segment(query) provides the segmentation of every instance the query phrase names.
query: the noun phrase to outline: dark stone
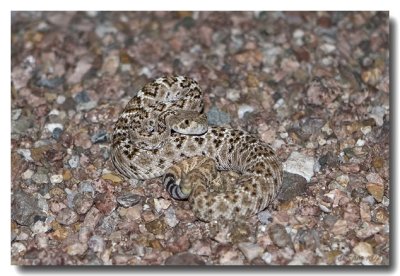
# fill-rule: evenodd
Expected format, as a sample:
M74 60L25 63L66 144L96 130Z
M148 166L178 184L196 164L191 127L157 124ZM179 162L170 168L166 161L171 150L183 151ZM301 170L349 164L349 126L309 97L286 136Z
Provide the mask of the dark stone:
M294 197L302 194L306 191L307 187L307 180L303 177L297 174L287 173L289 172L284 172L283 175L283 180L282 187L277 197L279 200L283 200L285 201L293 199Z
M321 167L321 170L325 169L327 167L331 168L336 167L337 167L339 163L338 159L332 152L328 152L328 153L320 157L318 161Z
M60 138L63 131L61 128L55 128L52 133L52 138L56 139L54 140L59 140L59 138Z
M189 253L188 253L184 252L186 253L181 253L168 257L165 261L165 265L205 265L205 263L199 256Z
M107 142L108 138L107 132L103 130L100 131L96 133L91 136L91 142L94 144L98 143L102 143Z
M17 191L12 195L11 215L13 220L15 220L18 224L23 225L29 226L35 222L39 219L42 220L45 215L40 209L38 205L38 200L30 195L22 191Z
M64 77L46 78L42 76L43 77L38 78L35 84L39 87L47 88L49 89L53 89L57 87L62 84L63 84L64 80Z
M40 221L45 222L47 218L48 217L43 214L41 215L37 214L39 215L35 215L33 218L34 223L37 223L35 222Z
M293 244L290 236L286 231L286 230L284 226L280 224L272 224L268 229L268 233L271 239L275 245L281 248L288 247L293 248Z
M132 194L128 193L130 194L125 194L117 197L117 202L122 206L126 208L137 204L141 201L142 197L142 196L136 194Z
M75 95L74 100L78 103L86 103L90 101L90 97L89 96L85 90L82 91Z

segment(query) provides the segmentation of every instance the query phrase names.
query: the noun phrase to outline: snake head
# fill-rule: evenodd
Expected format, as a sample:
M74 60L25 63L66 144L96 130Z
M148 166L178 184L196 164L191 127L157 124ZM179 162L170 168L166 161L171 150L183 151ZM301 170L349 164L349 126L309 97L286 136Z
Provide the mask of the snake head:
M174 122L170 125L171 129L179 133L186 135L200 135L206 133L208 129L207 122L207 116L204 114L195 114L198 116L182 116L176 117L174 118Z

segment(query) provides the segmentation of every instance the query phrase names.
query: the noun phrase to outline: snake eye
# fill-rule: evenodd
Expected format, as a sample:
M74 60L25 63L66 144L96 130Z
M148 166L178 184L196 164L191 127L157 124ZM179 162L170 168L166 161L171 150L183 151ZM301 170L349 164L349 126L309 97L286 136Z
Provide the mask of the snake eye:
M187 125L189 125L189 120L187 118L185 121L184 119L184 123Z

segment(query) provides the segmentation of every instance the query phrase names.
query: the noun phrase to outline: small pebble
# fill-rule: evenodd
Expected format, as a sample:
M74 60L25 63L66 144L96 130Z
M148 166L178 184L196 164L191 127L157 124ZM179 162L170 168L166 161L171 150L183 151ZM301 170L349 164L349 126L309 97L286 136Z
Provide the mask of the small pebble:
M67 82L71 84L79 83L84 75L87 73L92 66L90 60L83 58L84 59L80 59L77 63L74 72L68 77Z
M347 187L348 183L349 183L350 179L348 175L341 175L337 177L336 180L341 186L346 187Z
M165 220L169 227L173 228L174 227L179 223L179 221L176 216L174 208L171 205L165 212Z
M70 255L74 256L77 255L83 255L86 251L88 247L86 244L81 243L77 242L77 243L72 244L67 247L67 254Z
M116 51L111 51L104 59L102 69L101 67L101 72L104 73L106 73L112 76L113 75L117 72L118 66L119 68L120 62L119 53Z
M84 221L82 224L83 227L87 227L91 229L94 229L97 224L98 224L100 220L103 216L101 212L95 207L92 206L92 207L88 212L85 217Z
M55 129L58 129L63 130L63 125L59 123L50 123L45 126L48 131L52 133L53 133Z
M29 169L27 170L22 174L22 178L25 180L30 179L33 175L34 173L35 172Z
M230 236L229 238L231 239L232 243L245 242L250 241L251 239L251 231L252 231L249 224L243 221L239 221L235 223L234 227L231 228ZM226 227L229 228L231 227Z
M280 224L272 224L268 229L268 233L270 237L274 244L281 248L288 247L293 248L293 244L290 236L287 232L284 226Z
M84 102L78 103L76 109L79 111L87 111L92 109L96 107L97 106L97 102L95 101L90 101L88 102Z
M48 232L51 228L51 227L50 223L47 223L40 220L37 220L31 227L32 233L35 235L40 233L44 233Z
M363 222L364 221L370 222L371 220L371 213L370 206L365 202L360 202L360 216Z
M365 135L366 135L371 132L372 129L371 126L364 126L360 128L361 132Z
M42 87L50 89L53 89L57 87L63 83L64 82L64 78L62 77L46 78L45 76L40 76L35 83L38 87Z
M114 183L119 183L123 181L124 180L120 177L112 173L108 173L103 175L102 176L101 178L105 180L110 180Z
M32 180L36 183L39 184L43 184L48 183L49 180L47 174L41 173L36 173L32 176Z
M385 109L383 107L379 106L374 106L376 107L373 107L369 116L371 117L369 118L373 118L378 126L382 126L383 124L383 118L385 115Z
M209 240L205 239L200 239L202 240L195 240L192 244L191 249L190 247L189 252L197 255L204 256L210 256L212 253L211 247L211 243Z
M86 214L94 203L94 201L90 194L88 193L79 193L74 197L73 201L74 209L78 214Z
M263 261L267 264L270 264L272 261L272 254L268 252L265 252L261 257Z
M57 175L53 175L50 177L50 181L54 186L54 184L58 184L62 182L63 182L63 176L58 174Z
M238 111L238 116L241 120L244 117L245 113L250 113L254 111L254 107L251 106L246 104L243 104L239 106Z
M370 174L366 175L366 180L367 178L368 182L378 183L379 184L384 185L385 183L384 179L378 174L376 173L368 173Z
M79 193L75 190L71 190L68 188L66 188L64 189L67 194L67 205L69 208L73 208L74 206L74 200L75 196Z
M369 70L366 70L361 73L361 79L362 79L364 83L374 86L378 83L382 76L382 72L380 68L379 68L376 67Z
M233 89L229 89L227 92L227 98L232 101L237 101L240 97L240 91L238 90Z
M157 218L156 217L156 216L153 211L152 211L148 209L144 209L144 210L141 215L143 220L147 223L148 222L152 221Z
M378 223L387 224L389 221L389 213L385 208L381 207L378 208L378 209L374 211L374 213L373 217L374 221Z
M365 145L365 140L359 139L358 139L356 143L357 148L358 147L361 147Z
M334 224L331 230L331 232L335 235L345 235L349 230L347 221L342 219L338 219Z
M335 45L324 43L326 44L321 45L320 48L325 54L328 54L334 52L336 49Z
M85 90L84 90L80 92L75 95L74 100L78 103L86 103L90 101L90 98L88 94Z
M52 133L52 138L56 140L60 140L58 139L60 138L62 133L63 133L63 130L60 128L55 128Z
M79 217L76 213L76 212L72 210L69 208L63 208L59 213L56 218L57 222L64 225L70 225L78 221Z
M11 249L11 255L14 256L26 251L27 250L26 246L22 243L18 242L14 242L13 244L12 242Z
M79 165L79 157L78 155L74 155L70 158L72 159L69 159L68 163L71 168L77 168Z
M383 168L384 164L384 159L378 156L376 157L374 157L372 163L372 164L375 169L379 169Z
M109 215L117 208L117 204L115 196L112 192L108 191L108 192L102 194L98 194L95 199L95 204L96 208L100 210L103 214L108 215Z
M61 95L59 95L56 99L56 103L61 105L62 104L65 102L66 98L65 96Z
M95 192L93 187L90 181L84 181L80 182L79 188L79 192L82 193L88 193L92 195L93 197L95 193Z
M353 249L354 253L358 255L359 256L364 257L368 257L372 255L373 254L373 250L372 245L366 242L359 242Z
M12 121L13 120L15 121L18 120L22 112L22 109L12 109L11 114Z
M46 249L48 247L48 243L49 239L47 235L45 234L39 234L35 236L35 239L39 249Z
M13 192L12 198L12 202L11 206L12 210L11 215L12 219L16 222L21 225L30 225L35 222L35 217L39 217L43 215L40 207L39 206L37 198L36 198L31 195L26 193L19 190Z
M145 224L145 226L147 230L155 235L158 235L164 233L165 229L167 228L167 224L165 223L163 219L157 219L155 220L154 220Z
M154 206L156 210L158 213L162 211L163 210L167 209L171 204L172 203L168 200L162 198L158 199L156 199L158 198L154 199Z
M138 205L134 205L136 206L126 208L125 210L125 214L124 214L127 218L128 219L133 221L136 220L140 219L142 212L142 206ZM120 210L122 211L124 208ZM120 212L120 214L122 213L124 212Z
M130 194L126 194L119 196L116 198L118 203L122 206L126 208L137 204L141 201L142 197L142 196L135 194L128 193Z
M166 259L164 264L167 265L205 265L205 263L199 256L189 253L179 253L175 255L173 255L171 256Z
M288 159L284 163L284 170L290 173L297 174L302 176L308 181L306 182L310 182L311 178L314 174L314 165L315 161L314 157L311 157L306 155L299 152L292 152Z
M263 224L268 224L272 222L272 214L268 211L262 211L257 214L258 220Z
M365 222L363 223L362 223L360 228L356 231L356 237L360 239L365 239L370 237L383 230L385 226L386 225L371 223L373 222Z
M232 249L227 251L221 252L219 259L219 264L224 265L243 265L243 257L240 256L237 250L234 250Z
M66 169L68 170L64 170L63 173L63 177L64 181L67 181L71 179L72 178L72 174L70 170Z
M28 149L18 149L17 152L18 153L23 156L24 160L29 161L34 161L31 156L31 151Z
M105 131L101 131L97 133L96 133L91 136L91 142L94 144L98 143L102 143L107 142L107 132Z
M376 201L381 202L382 202L383 197L384 193L384 187L382 184L376 183L367 183L366 187L367 187L368 192L373 196Z
M297 38L302 38L304 35L305 34L303 30L299 29L296 29L293 33L293 38L299 39Z
M238 244L238 247L242 252L248 261L252 261L254 259L258 257L263 253L263 249L258 245L253 243L247 242L242 242Z
M369 195L370 196L364 196L366 197L362 198L362 202L364 202L370 205L371 206L376 203L376 201L373 196ZM365 191L365 189L362 190ZM362 195L364 195L363 193Z
M94 252L103 252L105 245L105 243L103 237L96 235L95 235L91 237L88 242L88 247Z
M276 198L287 201L292 199L299 195L304 194L307 188L307 180L302 176L298 174L290 173L284 171L283 176L283 181L282 186Z

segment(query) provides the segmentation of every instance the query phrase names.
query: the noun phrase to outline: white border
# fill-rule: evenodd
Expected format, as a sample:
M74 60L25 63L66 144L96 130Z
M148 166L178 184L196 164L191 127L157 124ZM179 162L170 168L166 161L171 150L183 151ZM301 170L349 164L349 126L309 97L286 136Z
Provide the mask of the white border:
M393 10L395 1L391 0L365 0L361 1L353 0L336 0L330 1L300 0L290 0L268 1L256 0L228 1L208 0L194 1L170 0L166 1L160 0L146 0L126 1L120 0L104 1L78 1L74 0L66 1L42 0L29 1L15 0L10 3L6 3L14 10L113 10Z

